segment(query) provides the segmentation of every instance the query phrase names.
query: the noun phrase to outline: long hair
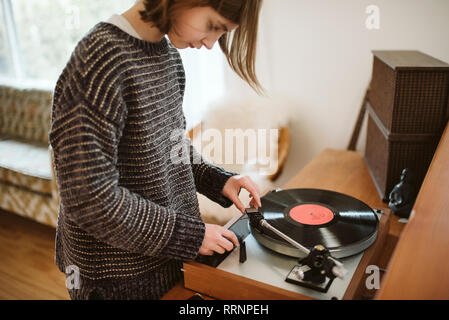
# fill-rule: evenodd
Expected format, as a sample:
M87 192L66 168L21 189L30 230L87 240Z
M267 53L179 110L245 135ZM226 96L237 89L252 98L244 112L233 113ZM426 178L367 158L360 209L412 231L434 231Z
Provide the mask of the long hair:
M170 30L173 22L182 10L198 7L210 6L223 16L239 26L231 33L226 33L218 39L220 47L224 54L231 68L239 77L245 81L260 95L264 90L257 78L255 68L259 15L262 3L262 0L143 0L145 9L139 12L143 21L152 22L161 32L166 33Z

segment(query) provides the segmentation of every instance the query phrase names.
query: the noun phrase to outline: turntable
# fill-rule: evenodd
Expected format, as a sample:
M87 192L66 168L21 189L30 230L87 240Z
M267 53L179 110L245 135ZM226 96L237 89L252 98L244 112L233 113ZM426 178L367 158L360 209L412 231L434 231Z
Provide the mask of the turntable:
M303 246L310 249L319 244L324 245L335 258L342 258L354 255L364 250L372 244L376 238L377 234L378 218L373 210L361 201L346 195L328 190L306 189L290 189L283 191L272 191L263 198L261 212L265 220L272 226ZM283 239L273 231L265 230L251 224L251 232L259 243L279 253L294 257L303 257L305 253Z
M321 299L343 299L350 290L354 291L354 276L357 272L357 282L363 277L364 270L359 270L365 250L371 247L378 237L381 213L371 208L361 201L347 195L333 191L317 189L279 189L269 192L261 198L262 205L259 209L247 208L245 214L231 220L226 226L236 234L240 242L240 246L222 255L200 256L196 262L184 264L185 287L212 296L225 299L238 297L238 291L243 290L256 298L259 293L262 299L308 298ZM220 278L227 287L216 288ZM369 257L365 256L364 266L368 264ZM201 280L197 273L201 271Z

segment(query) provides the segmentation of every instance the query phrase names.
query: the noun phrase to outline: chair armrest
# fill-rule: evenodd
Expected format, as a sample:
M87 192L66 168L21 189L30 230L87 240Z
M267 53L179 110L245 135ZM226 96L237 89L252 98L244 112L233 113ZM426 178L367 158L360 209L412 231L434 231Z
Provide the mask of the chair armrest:
M290 144L290 132L288 127L281 127L279 131L278 144L278 165L276 170L273 174L268 177L271 181L275 181L279 176L282 172L287 156L289 152Z

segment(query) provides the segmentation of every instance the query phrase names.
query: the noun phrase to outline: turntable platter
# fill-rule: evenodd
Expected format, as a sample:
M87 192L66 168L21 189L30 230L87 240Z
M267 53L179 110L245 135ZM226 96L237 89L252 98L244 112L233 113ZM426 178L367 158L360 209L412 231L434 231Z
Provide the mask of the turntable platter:
M369 247L376 240L378 227L378 218L375 212L367 205L361 201L347 195L332 191L316 189L288 189L280 191L273 191L261 198L262 206L259 210L268 223L302 245L310 249L319 244L324 245L336 259L346 257L359 253ZM277 235L267 230L260 231L250 226L252 233L257 241L264 246L279 253L294 257L303 257L304 254Z

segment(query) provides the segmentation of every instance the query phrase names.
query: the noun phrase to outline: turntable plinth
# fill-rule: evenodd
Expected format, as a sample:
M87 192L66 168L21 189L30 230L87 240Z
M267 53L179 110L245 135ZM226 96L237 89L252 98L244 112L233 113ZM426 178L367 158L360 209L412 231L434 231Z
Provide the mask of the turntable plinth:
M189 262L183 264L184 274L184 283L185 287L190 289L194 292L198 292L219 299L230 300L288 300L292 299L307 300L312 299L312 297L268 284L271 282L256 281L252 274L248 277L226 271L195 262ZM390 210L385 210L380 220L377 241L365 251L341 299L362 299L375 296L375 290L369 290L365 288L365 280L367 276L366 270L369 265L380 265L379 261L384 250L389 227Z
M360 299L367 295L371 298L376 292L365 292L364 287L366 265L375 264L381 268L385 268L390 254L394 248L394 242L388 240L399 235L402 229L402 224L398 223L396 219L391 219L387 204L383 203L378 194L361 154L357 152L341 150L326 149L322 152L285 185L281 189L300 188L320 188L343 193L359 199L375 209L383 209L384 213L380 221L378 238L374 244L364 252L363 257L344 295L344 299ZM259 285L254 280L246 279L240 279L235 275L230 275L223 271L193 262L184 263L184 275L187 286L196 290L191 290L176 286L163 299L181 299L200 291L205 294L220 299L230 298L229 293L232 292L232 299L300 299L309 298L300 295L271 288L265 284ZM222 290L203 288L208 280ZM248 290L248 283L258 289ZM223 283L217 284L218 278L223 279ZM241 287L235 287L240 280Z
M212 297L217 297L226 300L290 300L294 299L311 300L312 298L260 282L237 275L215 268L195 262L184 263L184 282L186 287L191 288L198 292L200 292Z

